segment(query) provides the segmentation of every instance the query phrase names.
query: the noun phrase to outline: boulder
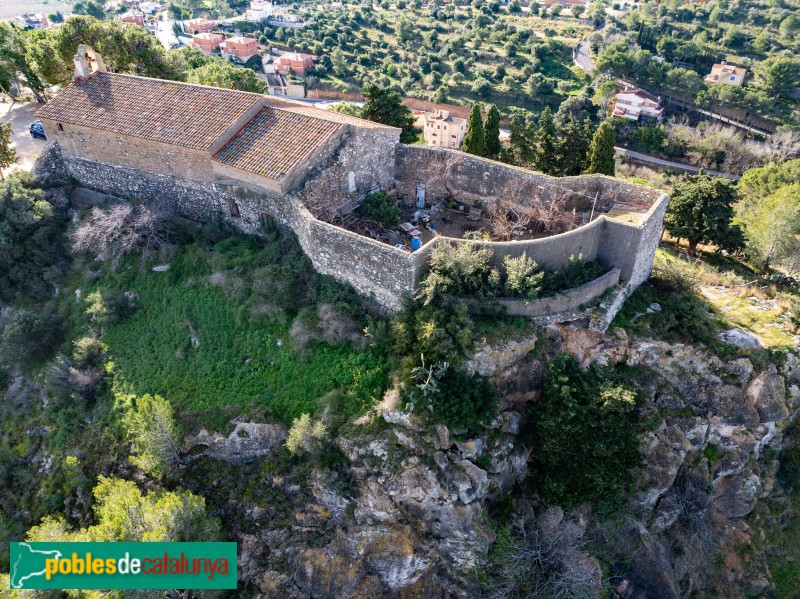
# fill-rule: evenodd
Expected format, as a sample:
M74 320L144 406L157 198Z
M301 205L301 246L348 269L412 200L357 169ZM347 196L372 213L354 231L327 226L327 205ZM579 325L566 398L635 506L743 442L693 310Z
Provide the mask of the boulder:
M786 391L785 380L777 371L776 365L771 365L768 369L760 373L750 384L747 389L747 398L757 411L761 422L773 422L787 417L789 413L786 403Z
M714 510L720 515L726 518L742 518L752 511L762 490L762 483L759 477L754 473L743 472L729 476L717 478L713 484L715 494L713 500Z

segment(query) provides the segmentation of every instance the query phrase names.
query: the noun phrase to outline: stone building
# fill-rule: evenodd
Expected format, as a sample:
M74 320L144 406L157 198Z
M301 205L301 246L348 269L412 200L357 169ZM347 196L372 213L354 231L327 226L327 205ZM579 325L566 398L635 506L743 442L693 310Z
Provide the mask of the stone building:
M438 109L432 112L424 111L414 111L416 126L422 129L425 142L429 146L460 149L467 127L467 119L451 116L450 111Z
M576 305L603 295L612 286L619 290L606 311L609 322L627 294L649 276L667 202L665 193L598 175L558 179L447 149L400 145L399 129L271 96L106 72L101 56L81 45L76 56L74 80L37 113L51 142L46 155L61 162L69 175L81 185L119 198L158 199L169 202L178 215L202 222L218 215L244 231L258 232L265 217L293 230L316 270L346 282L391 310L401 307L403 297L412 294L426 270L431 250L445 240L438 236L413 253L315 218L310 201L313 190L335 205L355 205L368 193L379 188L412 202L423 188L430 198L454 193L466 201L495 202L510 191L546 206L567 198L570 211L594 215L584 226L549 238L504 242L478 242L492 249L495 262L525 253L545 268L560 269L578 254L606 265L610 272L569 301ZM609 216L617 206L633 206L640 212L637 222L626 222ZM556 301L545 318L560 319L568 299ZM473 243L454 239L450 243Z

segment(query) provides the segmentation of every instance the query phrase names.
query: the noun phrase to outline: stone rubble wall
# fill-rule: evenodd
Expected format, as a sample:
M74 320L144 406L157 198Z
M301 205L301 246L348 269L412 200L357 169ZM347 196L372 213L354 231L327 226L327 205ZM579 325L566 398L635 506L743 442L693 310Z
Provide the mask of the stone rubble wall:
M399 145L396 154L396 176L398 193L405 198L415 198L417 183L425 183L428 197L440 198L452 195L463 201L486 203L512 194L521 199L534 198L548 204L554 199L567 196L567 210L585 211L591 209L597 197L595 212L606 212L616 203L626 203L649 207L658 202L665 194L660 190L626 182L603 175L586 175L571 177L555 177L449 149L418 146Z
M106 133L97 132L98 148L86 150L95 138L86 137L92 129L58 135L59 152L45 152L51 162L62 160L70 177L84 187L125 199L158 200L169 203L180 216L201 222L221 217L245 232L257 233L265 217L295 231L302 247L318 271L354 286L361 293L373 296L379 304L392 311L400 309L404 297L411 295L428 268L429 255L438 243L470 243L493 249L493 266L501 266L504 257L526 254L545 268L557 271L567 265L572 256L598 261L610 269L619 269L619 280L631 291L649 276L668 197L657 190L623 183L601 175L557 179L559 189L567 185L576 190L600 192L598 204L607 202L605 193L614 199L651 205L643 225L632 225L600 216L589 224L574 230L542 239L506 242L485 242L436 238L412 254L316 219L297 198L298 189L288 194L279 193L269 181L237 176L236 172L216 173L215 179L207 172L196 180L186 180L203 165L191 151L151 170L148 160L162 160L164 148L150 148L145 141L140 147L128 140L118 143ZM346 176L353 171L360 192L377 185L384 189L416 188L414 169L422 173L422 162L451 151L396 144L396 129L356 129L327 160L326 168L332 168ZM506 181L518 176L541 189L556 179L487 160L466 158L471 170L453 178L460 185L467 185L473 177L477 193L485 193L482 201L490 201L489 187L493 176ZM185 172L175 165L187 160ZM137 157L127 162L134 148Z
M553 296L530 300L502 298L496 300L500 305L505 307L507 315L520 315L534 318L545 317L549 319L553 316L570 314L581 311L581 307L600 297L610 288L619 283L620 273L619 268L614 268L601 276L581 286L566 290Z

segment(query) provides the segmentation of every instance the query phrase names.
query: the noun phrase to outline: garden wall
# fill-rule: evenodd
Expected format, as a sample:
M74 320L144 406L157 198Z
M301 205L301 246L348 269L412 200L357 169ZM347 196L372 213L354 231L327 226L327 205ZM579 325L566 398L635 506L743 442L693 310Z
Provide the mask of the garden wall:
M506 314L531 317L538 322L555 322L576 319L582 317L583 307L601 296L610 288L618 284L620 279L620 269L614 268L596 279L576 288L570 289L550 297L526 300L520 299L501 298L493 301L504 307Z

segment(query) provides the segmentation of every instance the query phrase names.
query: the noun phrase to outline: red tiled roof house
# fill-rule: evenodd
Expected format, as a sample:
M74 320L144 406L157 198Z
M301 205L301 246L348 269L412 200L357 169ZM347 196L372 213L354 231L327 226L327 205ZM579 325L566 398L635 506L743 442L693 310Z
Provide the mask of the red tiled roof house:
M289 52L282 55L274 61L276 72L284 74L291 72L298 75L303 75L314 68L314 61L312 55L295 52Z
M187 31L191 34L204 33L208 33L212 31L216 26L216 22L214 21L202 18L194 19L189 21Z
M220 48L220 44L225 40L224 35L215 33L199 33L192 36L192 47L207 53L211 53L218 52Z
M258 43L254 38L242 37L237 36L229 38L224 41L220 44L220 49L222 57L226 59L233 59L243 63L247 61L258 53Z

